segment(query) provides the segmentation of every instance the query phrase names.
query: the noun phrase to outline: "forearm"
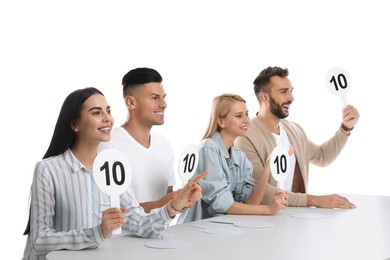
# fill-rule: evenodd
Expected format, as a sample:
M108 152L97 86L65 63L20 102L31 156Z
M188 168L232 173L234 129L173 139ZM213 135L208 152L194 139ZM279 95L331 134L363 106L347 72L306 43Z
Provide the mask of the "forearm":
M226 211L226 214L239 215L268 215L272 214L271 210L269 205L254 205L236 202L234 202L232 206Z
M70 250L78 250L86 248L95 248L104 240L103 235L99 226L90 229L76 230L72 230L65 232L51 232L53 230L41 231L36 235L32 235L32 248L36 254L44 254L52 251L65 249Z
M263 184L264 183L257 183L255 187L253 188L252 193L245 203L248 204L257 205L261 204L262 199L263 199L267 183Z
M171 192L167 194L164 197L159 200L155 201L144 202L140 203L140 205L144 210L145 212L149 213L152 209L159 208L163 207L165 205L171 200L175 197L175 192Z
M158 200L160 201L153 201L140 203L140 205L144 210L146 213L150 213L151 211L152 210L156 208L160 208L166 204L165 202L164 204L162 200Z
M308 193L307 198L307 206L309 207L314 206L318 206L318 196L313 195L309 195Z
M254 187L251 195L246 202L248 204L261 204L261 202L263 199L266 189L270 172L268 167L267 167L265 168L264 168L262 173L256 183L255 187Z
M166 229L166 228L172 220L167 210L166 206L163 207L148 214L144 213L139 207L132 207L127 210L125 214L125 218L126 220L123 226L124 229L127 233L141 237L155 237L159 235L162 231Z

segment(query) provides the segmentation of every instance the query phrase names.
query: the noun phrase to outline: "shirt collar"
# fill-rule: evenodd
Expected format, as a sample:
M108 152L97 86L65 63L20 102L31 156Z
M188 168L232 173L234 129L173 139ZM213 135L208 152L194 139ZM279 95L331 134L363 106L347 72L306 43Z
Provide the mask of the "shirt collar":
M70 149L67 149L63 154L64 159L65 159L72 169L72 172L75 173L79 172L80 171L84 168L85 171L89 171L83 165L74 155Z
M226 160L231 160L234 164L239 165L239 161L236 149L234 146L231 146L230 150L231 156L229 156L229 154L227 150L220 134L217 130L211 137L212 140L217 143L217 144Z

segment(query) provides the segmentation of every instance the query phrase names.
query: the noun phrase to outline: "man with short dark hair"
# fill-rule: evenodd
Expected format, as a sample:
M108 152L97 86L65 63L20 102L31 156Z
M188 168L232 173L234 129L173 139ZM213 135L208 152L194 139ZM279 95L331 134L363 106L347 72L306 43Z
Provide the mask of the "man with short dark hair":
M125 74L122 80L124 101L128 110L128 114L126 122L121 127L115 127L112 131L110 144L114 148L119 150L128 158L132 168L132 181L131 185L134 191L136 198L145 211L149 212L153 209L162 207L175 197L176 193L172 190L175 183L174 164L174 156L172 148L167 139L159 133L152 131L153 125L160 125L164 124L164 115L167 105L165 99L166 95L162 83L162 77L156 70L149 68L136 68ZM100 146L107 146L107 144L103 144Z

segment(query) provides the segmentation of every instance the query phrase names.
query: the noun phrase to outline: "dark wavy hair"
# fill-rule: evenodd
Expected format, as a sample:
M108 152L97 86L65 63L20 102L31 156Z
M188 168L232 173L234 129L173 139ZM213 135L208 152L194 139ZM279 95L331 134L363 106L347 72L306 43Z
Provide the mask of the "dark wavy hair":
M269 91L266 87L270 82L272 76L286 77L290 74L287 68L275 67L277 66L273 67L268 67L262 70L256 78L253 83L254 85L254 91L257 98L259 96L258 95L261 91L265 92Z

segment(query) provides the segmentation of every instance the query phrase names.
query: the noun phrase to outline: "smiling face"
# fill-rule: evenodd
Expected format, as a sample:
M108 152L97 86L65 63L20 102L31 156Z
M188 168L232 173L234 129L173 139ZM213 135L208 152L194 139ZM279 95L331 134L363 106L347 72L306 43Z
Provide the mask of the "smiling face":
M160 125L164 124L164 113L167 106L165 99L166 94L164 90L163 85L160 83L151 82L153 83L147 83L137 89L133 97L129 97L132 105L131 113L130 118L132 117L141 124L149 128L150 128L154 125Z
M248 127L250 122L248 115L248 110L245 102L239 101L235 101L232 105L228 114L224 118L220 118L218 123L220 128L220 133L224 136L229 135L231 139L235 140L234 139L239 136L247 136Z
M268 94L269 102L269 108L270 112L280 119L288 117L289 113L289 108L291 104L294 99L292 94L293 88L289 79L285 77L273 76L271 78L271 82L269 86L270 90Z
M110 135L111 130L114 122L113 118L110 113L110 107L107 102L104 96L99 94L93 94L83 103L79 118L73 126L73 130L77 133L78 142L81 142L93 144L99 144L100 142L109 141L111 136Z

